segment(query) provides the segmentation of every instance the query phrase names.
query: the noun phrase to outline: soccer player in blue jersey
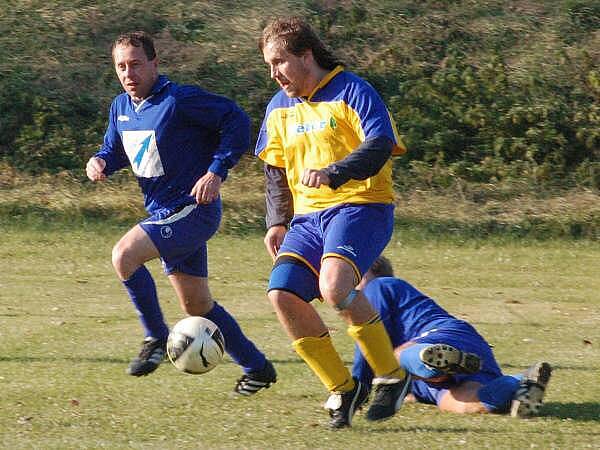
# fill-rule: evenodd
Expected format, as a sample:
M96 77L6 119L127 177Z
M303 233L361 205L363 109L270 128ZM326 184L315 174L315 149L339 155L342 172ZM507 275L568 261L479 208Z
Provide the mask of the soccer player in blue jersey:
M387 258L380 256L363 278L359 286L375 310L380 314L401 365L412 376L411 393L416 401L437 405L440 410L457 413L503 413L510 412L512 416L526 417L536 413L540 408L552 369L548 363L540 362L533 365L523 374L513 375L503 375L487 342L469 323L455 318L424 294L405 281L394 277L392 265ZM371 370L360 350L356 348L352 375L368 384L373 375Z
M354 412L366 401L370 386L353 378L333 346L327 327L310 302L319 297L336 309L348 325L348 333L360 346L375 374L375 397L367 414L368 420L381 420L393 415L403 400L407 388L406 375L395 359L389 339L379 317L362 294L354 288L391 238L393 225L392 156L406 151L385 104L372 86L354 74L346 71L304 20L292 17L273 20L263 31L258 44L271 75L281 89L269 102L257 142L255 154L265 162L268 231L263 241L274 260L268 288L268 296L283 327L293 341L293 347L331 393L327 404L333 429L350 426Z
M141 351L128 367L128 373L135 376L147 375L155 370L164 358L166 341L169 331L160 308L154 280L144 264L150 260L160 257L165 272L176 292L182 309L189 315L204 316L217 324L224 335L227 352L244 371L234 390L243 395L251 395L275 382L276 373L271 363L243 333L236 321L210 294L207 278L207 242L217 230L221 219L220 185L249 145L249 118L232 100L205 91L196 86L178 85L159 73L157 56L152 38L144 32L130 32L118 37L111 48L115 70L125 92L115 98L110 109L109 121L102 148L87 162L86 173L91 181L102 181L119 169L130 166L140 185L149 217L130 229L112 249L112 263L138 313L146 336Z

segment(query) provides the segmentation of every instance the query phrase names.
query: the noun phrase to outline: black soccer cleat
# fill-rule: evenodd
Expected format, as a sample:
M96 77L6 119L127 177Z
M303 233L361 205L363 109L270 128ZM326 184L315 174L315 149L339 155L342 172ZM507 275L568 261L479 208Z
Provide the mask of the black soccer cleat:
M355 386L351 391L339 393L336 392L332 393L325 404L325 409L327 409L331 418L329 424L332 429L337 429L351 426L353 414L364 405L368 398L370 390L367 385L355 379Z
M375 387L375 395L370 407L365 418L370 421L380 421L392 417L401 406L410 389L412 378L408 372L403 380L392 380L381 378L372 380Z
M159 340L152 337L146 337L143 342L139 355L132 360L127 370L127 374L134 376L144 376L149 374L156 370L160 363L165 359L167 339Z
M526 418L537 414L542 406L546 388L550 379L553 370L548 362L538 362L532 366L525 372L518 388L513 397L510 414L513 417Z
M264 368L258 371L251 372L244 374L238 379L234 388L234 392L246 396L250 396L255 394L262 389L267 389L274 383L277 381L275 369L270 361L266 360Z
M473 374L479 372L481 368L481 359L477 354L464 352L450 345L449 344L433 344L421 350L419 354L421 361L430 368L438 370L447 374Z

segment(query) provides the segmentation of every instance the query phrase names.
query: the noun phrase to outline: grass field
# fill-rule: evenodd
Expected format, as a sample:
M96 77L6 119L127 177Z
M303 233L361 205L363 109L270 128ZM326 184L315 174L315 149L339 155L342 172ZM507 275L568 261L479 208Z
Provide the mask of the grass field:
M256 449L344 448L348 449L423 448L600 448L600 307L599 244L587 241L515 242L466 241L460 244L442 240L425 241L397 233L387 251L397 268L397 273L434 297L451 312L472 322L489 340L504 371L518 372L537 359L549 360L556 368L540 418L522 421L503 416L459 416L440 413L430 406L406 404L394 419L373 426L359 412L351 430L333 432L326 429L327 415L321 407L327 393L294 353L264 295L270 265L258 234L239 237L220 235L210 243L212 294L237 316L245 331L267 352L279 371L279 383L254 398L236 398L231 391L240 370L229 360L204 377L181 374L166 362L154 375L139 379L124 374L129 360L136 353L141 337L137 318L110 266L110 248L125 228L114 225L105 230L94 224L84 228L55 227L44 232L35 227L3 227L0 255L0 447L10 449L123 448L152 449L233 448ZM182 317L173 293L158 264L148 265L156 277L164 312L171 324ZM319 305L347 362L351 357L351 343L340 320L323 306Z

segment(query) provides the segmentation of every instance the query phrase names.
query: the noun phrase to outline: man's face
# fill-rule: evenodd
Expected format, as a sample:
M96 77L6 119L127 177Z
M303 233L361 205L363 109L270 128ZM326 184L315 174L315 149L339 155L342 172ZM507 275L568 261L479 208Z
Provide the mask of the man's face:
M288 97L305 97L310 95L314 86L310 86L311 79L310 74L310 67L308 64L308 55L306 54L299 56L289 53L278 41L270 41L263 48L263 52L264 60L270 68L270 75L284 91Z
M124 89L130 96L133 100L137 102L142 100L148 96L158 76L158 65L157 58L149 61L142 47L138 47L131 45L117 45L114 49L113 54L113 58L117 75Z

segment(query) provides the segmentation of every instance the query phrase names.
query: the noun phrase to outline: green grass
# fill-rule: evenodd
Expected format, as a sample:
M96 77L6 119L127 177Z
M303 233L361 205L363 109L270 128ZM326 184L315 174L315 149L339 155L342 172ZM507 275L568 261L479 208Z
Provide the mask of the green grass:
M137 318L110 266L110 248L126 228L120 225L102 226L92 223L84 227L55 226L45 232L35 227L3 226L0 259L0 447L13 449L118 448L154 449L231 448L257 449L344 448L597 448L600 440L599 332L600 310L599 244L588 241L513 242L425 240L399 230L387 250L400 275L434 297L451 312L472 322L489 340L504 371L518 372L537 359L549 360L556 368L540 418L520 421L503 416L462 416L443 414L426 405L405 405L395 418L382 424L368 424L359 412L351 430L332 432L326 429L327 416L321 405L327 396L322 386L293 352L264 295L270 264L258 233L244 236L220 235L210 242L211 288L214 295L237 317L245 330L274 362L279 373L279 383L252 399L234 397L231 390L240 371L229 359L206 376L182 375L166 362L154 375L139 379L125 375L125 367L137 350L141 337ZM173 292L157 264L148 265L155 276L164 312L171 325L182 316ZM349 363L352 347L342 322L328 309L318 305L331 328L337 346Z

